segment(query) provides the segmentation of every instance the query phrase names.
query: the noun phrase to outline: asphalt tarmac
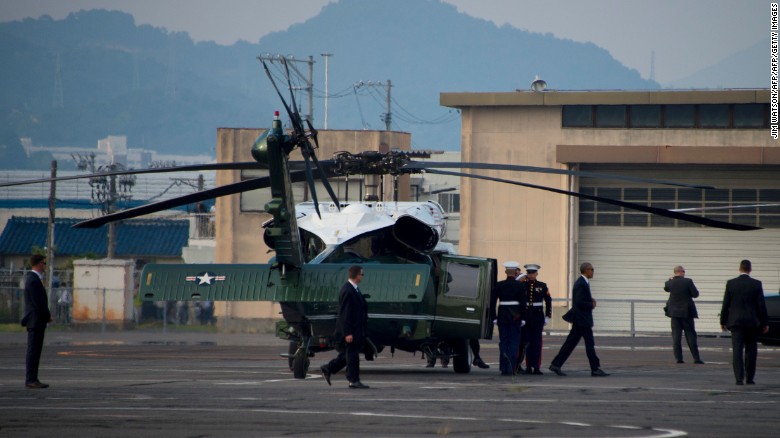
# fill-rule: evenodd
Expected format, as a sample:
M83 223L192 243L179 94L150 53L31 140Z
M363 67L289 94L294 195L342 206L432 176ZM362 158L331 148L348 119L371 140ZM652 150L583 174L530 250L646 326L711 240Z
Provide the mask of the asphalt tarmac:
M780 349L760 346L756 385L736 386L730 362L730 338L699 338L703 366L694 364L684 345L685 364L675 364L668 337L596 337L597 350L608 377L591 377L582 343L563 367L566 377L558 377L546 368L563 341L563 336L545 336L543 376L499 376L497 340L483 341L482 356L492 367L486 371L475 367L470 374L456 374L449 368L427 369L420 355L385 350L375 362L361 361L361 380L372 388L365 390L349 389L343 374L336 374L329 387L318 371L335 353L322 353L311 359L310 375L304 380L293 378L281 354L287 351L287 343L267 335L133 331L100 333L48 331L40 372L40 380L51 385L48 389L26 389L24 385L25 333L0 333L0 437L142 437L409 436L634 437L777 437L780 430Z

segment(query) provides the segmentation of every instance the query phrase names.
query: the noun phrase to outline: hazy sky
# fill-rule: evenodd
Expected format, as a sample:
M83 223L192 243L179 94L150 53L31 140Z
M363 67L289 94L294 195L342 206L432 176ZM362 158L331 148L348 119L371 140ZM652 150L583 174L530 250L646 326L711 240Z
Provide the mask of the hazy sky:
M760 0L443 0L456 6L459 11L494 22L498 25L509 24L518 28L582 42L590 41L607 50L621 63L637 70L646 78L650 76L651 52L655 51L655 79L663 84L688 76L762 40L769 37L770 2ZM302 22L316 15L329 0L0 0L0 22L50 15L53 19L61 19L74 11L99 8L125 11L134 15L137 24L149 24L173 31L187 31L195 41L212 40L222 44L231 44L239 39L256 42L266 33L286 29L292 24ZM767 67L769 63L769 47L767 47Z

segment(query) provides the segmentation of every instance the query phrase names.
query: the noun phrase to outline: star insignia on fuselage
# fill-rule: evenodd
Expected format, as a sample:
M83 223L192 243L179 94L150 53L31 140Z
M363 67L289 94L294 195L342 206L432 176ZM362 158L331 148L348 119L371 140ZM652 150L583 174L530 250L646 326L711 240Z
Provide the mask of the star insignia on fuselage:
M211 284L212 279L216 278L212 276L207 272L195 277L199 280L198 285L207 284Z
M210 272L202 272L197 275L192 276L188 276L184 279L187 281L197 282L198 286L206 285L207 286L212 285L212 282L217 281L223 281L227 278L223 275L216 275Z

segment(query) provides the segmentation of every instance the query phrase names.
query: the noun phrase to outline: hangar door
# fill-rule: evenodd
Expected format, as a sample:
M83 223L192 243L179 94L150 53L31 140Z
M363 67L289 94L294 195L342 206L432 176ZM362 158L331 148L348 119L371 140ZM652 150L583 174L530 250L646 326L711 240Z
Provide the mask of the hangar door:
M738 275L739 261L746 258L753 262L753 276L763 282L765 294L778 293L780 284L780 207L765 204L780 204L780 172L776 169L745 168L734 170L701 167L693 169L655 169L636 166L631 169L622 168L619 173L678 181L707 183L717 186L717 190L707 190L619 184L604 180L582 178L580 190L602 196L636 202L648 202L652 205L670 209L721 207L717 210L706 210L707 217L761 226L764 230L739 232L705 227L586 201L579 202L579 236L577 248L577 262L589 261L595 266L595 274L591 284L594 298L600 301L594 313L596 331L670 332L670 323L661 310L668 295L663 289L664 282L671 276L674 265L682 265L699 290L697 330L702 333L720 333L719 314L726 281ZM590 167L586 170L603 171L617 171L609 167ZM764 205L739 209L723 208L735 205Z

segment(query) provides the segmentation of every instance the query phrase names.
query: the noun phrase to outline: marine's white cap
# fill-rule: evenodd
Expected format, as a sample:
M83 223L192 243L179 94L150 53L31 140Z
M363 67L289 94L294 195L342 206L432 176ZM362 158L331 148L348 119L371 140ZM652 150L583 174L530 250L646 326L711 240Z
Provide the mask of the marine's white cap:
M515 261L508 261L503 264L503 265L505 268L506 269L517 269L520 267L519 262Z
M528 271L537 271L541 269L540 265L536 264L527 264L523 267Z

